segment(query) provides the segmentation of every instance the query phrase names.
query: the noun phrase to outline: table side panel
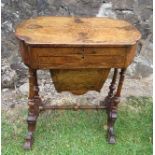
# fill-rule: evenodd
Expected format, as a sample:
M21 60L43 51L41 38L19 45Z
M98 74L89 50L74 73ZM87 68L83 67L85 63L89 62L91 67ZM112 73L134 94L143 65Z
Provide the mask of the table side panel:
M31 59L30 58L28 50L28 46L26 46L26 44L22 41L20 41L19 44L19 52L25 65L29 65Z
M127 47L126 50L126 54L125 67L128 67L132 62L136 54L136 50L137 44L135 44L135 45Z

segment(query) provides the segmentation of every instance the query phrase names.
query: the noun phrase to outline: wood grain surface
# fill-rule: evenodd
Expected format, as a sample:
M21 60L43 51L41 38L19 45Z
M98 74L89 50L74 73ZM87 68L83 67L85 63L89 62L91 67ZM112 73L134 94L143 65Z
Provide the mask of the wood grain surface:
M103 85L106 80L109 73L110 69L88 69L66 70L61 69L59 70L50 70L53 81L55 87L58 92L67 91L72 92L72 93L77 95L81 95L85 93L90 90L95 90L99 92Z
M81 48L75 47L77 48L71 48L68 47L64 48L31 48L30 52L31 60L31 64L34 68L53 69L62 69L81 68L111 68L112 66L116 67L120 67L124 66L126 58L126 48L121 47L115 48Z
M50 17L52 16L47 17L43 16L44 17L37 17L32 19L26 20L17 26L16 31L16 35L18 39L22 40L26 43L32 45L39 45L60 46L87 46L118 45L132 45L136 43L140 38L141 35L137 29L129 23L127 21L111 19L107 18L99 17L98 18L94 17L89 18L73 17Z
M75 110L80 109L100 109L98 108L106 109L107 113L107 133L108 141L111 145L115 143L114 125L117 117L117 106L120 101L120 96L125 76L125 70L131 63L136 53L137 42L141 36L140 32L136 28L126 21L106 18L100 18L94 17L90 18L70 17L42 17L38 17L24 21L17 26L15 35L20 40L20 52L24 62L29 68L29 82L30 86L29 93L29 110L27 122L28 122L28 133L25 142L24 149L31 149L33 141L33 134L35 130L37 118L41 109L71 109ZM55 87L58 92L69 91L77 95L81 95L90 90L100 91L110 72L111 68L115 68L111 84L110 83L108 96L101 103L101 105L90 105L92 106L84 105L82 106L78 104L73 106L72 105L68 106L61 105L61 106L54 105L54 106L43 104L39 96L39 92L37 80L37 69L50 69L52 79ZM117 83L117 78L118 68L121 69L119 79ZM115 93L116 84L118 85Z

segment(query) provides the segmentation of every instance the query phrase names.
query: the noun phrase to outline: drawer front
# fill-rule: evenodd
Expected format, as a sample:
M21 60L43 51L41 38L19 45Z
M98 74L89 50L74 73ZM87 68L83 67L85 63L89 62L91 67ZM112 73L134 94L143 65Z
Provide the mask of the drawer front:
M119 67L123 67L125 62L125 57L126 51L125 53L125 48L35 48L31 50L32 54L32 58L33 56L35 59L35 61L33 63L34 66L38 66L38 68L43 68L47 69L51 68L61 68L65 69L74 68L104 68Z

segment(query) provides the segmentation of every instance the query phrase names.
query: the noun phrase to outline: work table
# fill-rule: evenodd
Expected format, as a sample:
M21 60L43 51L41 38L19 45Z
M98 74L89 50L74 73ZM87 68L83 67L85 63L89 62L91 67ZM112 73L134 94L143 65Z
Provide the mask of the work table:
M137 43L141 36L140 32L132 25L126 21L106 18L100 17L101 18L93 17L58 17L42 16L23 21L22 23L17 26L15 34L19 41L20 51L23 61L29 68L29 81L30 85L29 90L29 99L28 106L29 104L28 123L28 135L26 138L24 148L29 149L32 147L33 138L33 134L35 130L37 118L40 112L47 109L72 109L76 110L81 109L106 109L108 118L107 120L108 126L108 142L112 144L115 143L115 136L113 127L117 116L117 107L120 100L120 96L126 69L131 63L136 53L136 49ZM114 70L112 81L109 87L109 92L104 101L101 101L100 105L47 105L42 102L39 96L39 92L37 80L37 69L49 69L55 87L58 92L67 91L80 96L90 90L100 91L106 80L111 69ZM118 72L120 68L120 75L117 83ZM116 82L117 84L117 89L116 90Z

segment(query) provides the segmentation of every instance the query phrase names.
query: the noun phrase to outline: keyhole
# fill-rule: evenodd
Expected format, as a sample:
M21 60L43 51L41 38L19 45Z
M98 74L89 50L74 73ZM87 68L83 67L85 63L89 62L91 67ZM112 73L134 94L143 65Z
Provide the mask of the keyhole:
M82 59L84 59L84 55L82 55Z
M84 47L82 50L82 59L84 59Z

